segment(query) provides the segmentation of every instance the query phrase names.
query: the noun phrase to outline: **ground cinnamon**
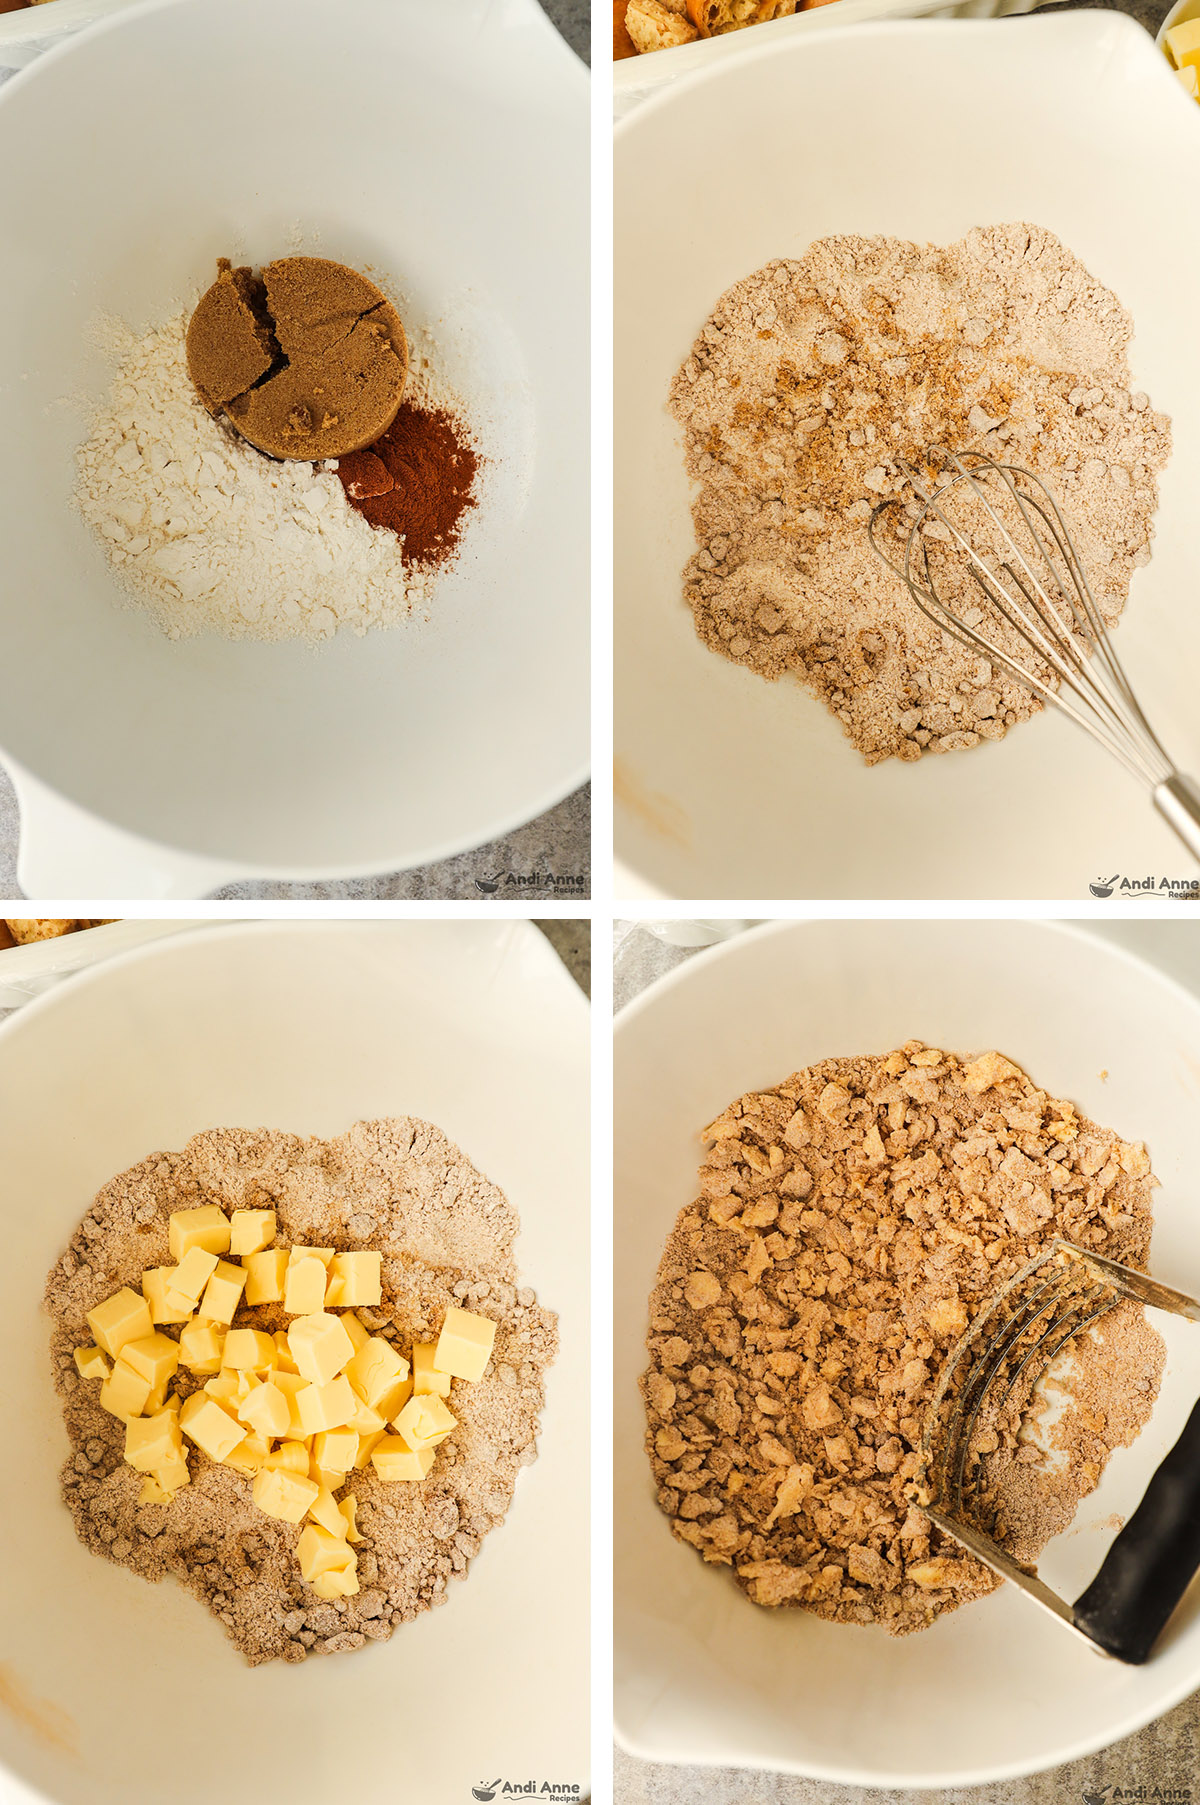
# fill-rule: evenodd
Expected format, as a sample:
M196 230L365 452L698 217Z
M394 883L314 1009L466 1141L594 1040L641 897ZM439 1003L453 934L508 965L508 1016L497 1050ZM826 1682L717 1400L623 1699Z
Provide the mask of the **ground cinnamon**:
M337 469L350 504L373 526L385 528L403 537L403 554L406 564L429 567L445 563L458 547L464 515L475 504L476 454L449 411L404 400L391 426L368 450L341 458Z

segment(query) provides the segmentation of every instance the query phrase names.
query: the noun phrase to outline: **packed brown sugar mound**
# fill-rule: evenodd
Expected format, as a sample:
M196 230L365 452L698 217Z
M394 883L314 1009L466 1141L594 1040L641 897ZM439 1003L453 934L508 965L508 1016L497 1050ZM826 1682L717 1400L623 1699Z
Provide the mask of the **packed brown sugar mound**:
M556 1318L519 1284L512 1250L520 1223L512 1205L436 1127L410 1118L367 1121L328 1141L265 1130L215 1129L194 1137L181 1152L156 1153L104 1186L48 1279L45 1302L53 1321L52 1359L72 1450L62 1470L63 1497L87 1548L155 1582L171 1574L216 1615L249 1663L349 1650L389 1638L397 1627L446 1600L450 1579L465 1574L484 1537L506 1516L520 1469L534 1463L545 1372L557 1350ZM123 1284L140 1293L143 1271L168 1262L168 1215L209 1204L276 1211L280 1242L381 1252L382 1306L357 1312L370 1332L405 1349L436 1334L451 1304L497 1321L494 1353L482 1380L453 1388L456 1427L421 1484L384 1484L370 1468L351 1472L346 1483L357 1502L359 1592L325 1602L302 1580L296 1557L298 1526L267 1515L253 1503L249 1477L192 1449L192 1480L167 1504L138 1504L141 1475L124 1462L125 1423L99 1406L96 1387L77 1375L72 1350L93 1338L85 1316ZM285 1328L288 1320L278 1305L250 1311L255 1327Z
M966 749L1003 735L1041 707L1030 691L990 661L941 634L871 550L866 529L874 506L889 497L912 498L896 460L917 461L927 446L980 451L1030 469L1047 480L1067 517L1101 611L1112 625L1126 603L1133 569L1148 563L1157 485L1170 448L1169 422L1132 385L1128 359L1133 323L1118 301L1054 235L1034 225L979 227L949 246L920 245L896 239L841 236L817 241L799 259L770 262L722 295L671 385L670 409L684 431L686 470L699 486L692 505L697 547L684 572L685 596L704 644L769 680L793 674L823 699L868 763Z
M1140 1268L1150 1245L1152 1177L1146 1152L1037 1088L1016 1065L993 1051L969 1061L913 1041L888 1056L825 1060L765 1092L743 1095L703 1132L710 1148L700 1173L701 1197L681 1213L665 1249L650 1304L649 1367L642 1382L649 1424L647 1446L661 1504L675 1535L711 1562L726 1564L755 1604L800 1606L832 1621L880 1624L896 1635L918 1630L998 1583L985 1567L934 1531L915 1502L919 1441L940 1365L985 1297L1056 1236ZM1024 1562L1069 1521L1080 1498L1093 1488L1113 1447L1130 1443L1151 1412L1161 1371L1163 1346L1137 1309L1122 1305L1103 1325L1104 1340L1079 1338L1069 1393L1076 1397L1047 1441L1060 1455L1045 1460L1033 1440L1009 1436L996 1449L988 1481L1003 1510L1001 1531Z

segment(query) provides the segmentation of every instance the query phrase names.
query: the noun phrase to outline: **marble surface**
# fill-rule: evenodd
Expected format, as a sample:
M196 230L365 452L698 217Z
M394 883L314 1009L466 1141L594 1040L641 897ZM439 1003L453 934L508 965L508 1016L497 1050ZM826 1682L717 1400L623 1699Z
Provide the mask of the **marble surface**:
M509 901L582 900L590 896L590 787L584 786L542 815L495 842L420 869L373 878L329 883L244 882L215 891L214 900L486 900L490 894ZM0 898L21 898L16 878L20 812L10 782L0 766ZM583 61L590 61L590 0L540 0L545 11Z
M1035 1776L982 1788L929 1791L891 1791L859 1788L758 1771L698 1768L643 1762L617 1749L614 1756L614 1805L1118 1805L1116 1791L1149 1805L1164 1795L1182 1805L1200 1805L1200 1696L1198 1692L1145 1729L1094 1755ZM1089 922L1087 927L1149 961L1200 996L1200 928L1190 922ZM700 953L668 944L631 919L613 923L614 1008L622 1008L654 981Z

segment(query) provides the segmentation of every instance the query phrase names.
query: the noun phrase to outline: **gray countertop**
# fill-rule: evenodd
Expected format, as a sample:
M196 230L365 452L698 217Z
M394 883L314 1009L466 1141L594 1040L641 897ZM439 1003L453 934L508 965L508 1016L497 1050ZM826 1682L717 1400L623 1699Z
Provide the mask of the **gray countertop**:
M1093 1798L1101 1805L1115 1805L1117 1791L1151 1805L1156 1795L1186 1805L1200 1801L1200 1696L1198 1692L1143 1730L1094 1755L1035 1776L982 1788L887 1792L756 1771L698 1768L644 1762L617 1750L614 1759L614 1805L1084 1805ZM1089 922L1089 928L1152 963L1200 996L1200 936L1191 922ZM656 979L696 956L698 949L668 945L634 921L618 920L613 923L614 1008L621 1009Z
M590 788L585 785L547 812L495 842L420 869L373 878L332 883L243 882L217 891L215 900L485 900L491 893L506 901L582 900L590 895ZM0 898L20 898L16 875L19 821L17 801L7 776L0 767ZM540 0L546 12L578 55L588 62L590 47L590 0Z

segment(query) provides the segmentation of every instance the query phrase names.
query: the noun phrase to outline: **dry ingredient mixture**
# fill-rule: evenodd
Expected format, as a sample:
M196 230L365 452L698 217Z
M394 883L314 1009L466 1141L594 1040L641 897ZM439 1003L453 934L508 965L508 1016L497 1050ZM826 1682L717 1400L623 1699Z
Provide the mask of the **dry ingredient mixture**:
M614 59L651 52L738 30L825 4L829 0L613 0Z
M154 1154L104 1186L48 1280L45 1303L53 1321L52 1355L72 1451L62 1473L63 1495L84 1545L155 1582L170 1573L214 1612L249 1663L345 1650L388 1638L397 1626L445 1600L449 1579L464 1573L488 1531L504 1520L520 1468L533 1464L545 1370L556 1352L556 1320L517 1279L513 1248L519 1224L514 1208L434 1126L403 1118L362 1123L328 1142L266 1130L216 1129L194 1137L182 1152ZM352 1471L346 1483L357 1504L357 1594L322 1601L300 1576L296 1527L267 1515L252 1502L250 1477L192 1450L192 1479L166 1505L138 1503L142 1476L124 1463L125 1423L101 1407L94 1386L77 1374L73 1349L92 1338L85 1317L123 1284L139 1290L144 1270L169 1263L167 1220L172 1212L215 1204L223 1209L274 1209L281 1241L303 1246L377 1250L381 1254L382 1306L356 1312L370 1331L404 1349L433 1338L452 1305L496 1321L494 1354L483 1378L452 1393L457 1426L437 1450L437 1463L422 1484L387 1484L368 1469Z
M868 762L962 749L996 738L1041 707L1028 690L935 628L871 550L865 527L877 502L906 492L895 459L916 460L928 445L980 450L1043 475L1061 503L1105 619L1115 623L1127 599L1132 570L1149 562L1157 478L1170 450L1169 421L1129 386L1130 319L1119 303L1051 233L1025 223L975 229L950 247L922 246L891 238L835 237L815 242L799 261L773 261L722 296L671 386L670 409L685 431L687 471L701 485L692 506L698 549L685 568L685 596L704 644L769 679L793 673L823 698Z
M894 1635L918 1630L999 1583L987 1568L932 1529L915 1500L921 1435L941 1363L994 1289L1055 1237L1141 1268L1150 1243L1153 1178L1146 1153L1036 1087L1014 1063L992 1051L968 1061L913 1040L887 1056L828 1060L736 1101L703 1132L710 1149L700 1173L700 1198L681 1212L663 1255L650 1303L649 1366L642 1383L648 1418L647 1447L661 1504L675 1535L711 1562L726 1564L755 1604L800 1606L833 1621L880 1624ZM1131 1442L1151 1413L1164 1361L1163 1344L1137 1307L1124 1304L1073 1344L1074 1374L1053 1370L1067 1408L1040 1440L1036 1420L1002 1437L983 1466L1000 1508L999 1535L1021 1561L1031 1562L1096 1484L1111 1449Z
M229 638L325 640L343 628L357 634L396 626L430 601L437 580L453 563L468 516L479 502L479 460L459 403L422 352L409 344L401 412L396 415L398 349L406 337L390 303L384 303L391 330L382 334L374 303L361 314L356 305L379 292L372 283L356 300L344 342L313 330L317 312L332 299L328 283L310 295L284 277L298 266L342 269L322 259L284 258L258 277L227 265L208 294L219 314L183 310L141 335L114 319L100 322L96 336L116 375L77 458L76 504L103 547L131 603L144 608L171 639L209 631ZM389 420L373 451L352 450L342 459L324 455L328 438L349 420L355 446ZM285 365L264 312L270 272L274 271L276 306L293 356ZM354 493L354 463L369 458L380 473L371 500ZM315 379L311 351L318 342L336 366ZM195 377L189 372L188 332L200 315L192 346ZM329 382L328 410L315 391ZM245 432L279 457L254 448Z

